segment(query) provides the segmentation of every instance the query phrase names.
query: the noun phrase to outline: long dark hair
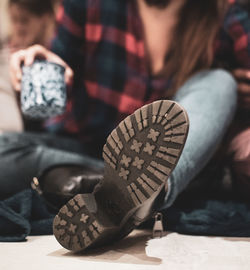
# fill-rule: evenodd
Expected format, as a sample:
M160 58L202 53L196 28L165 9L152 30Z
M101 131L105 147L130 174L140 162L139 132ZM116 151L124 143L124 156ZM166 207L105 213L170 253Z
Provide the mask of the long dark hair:
M16 4L23 8L27 10L31 13L37 16L41 16L47 13L53 14L54 12L54 1L52 0L9 0L9 5Z
M213 61L214 43L220 26L227 7L228 0L187 0L179 13L179 21L175 29L171 45L169 52L166 56L165 62L166 64L162 75L173 77L173 90L169 92L172 94L184 83L184 81L197 71L211 67Z

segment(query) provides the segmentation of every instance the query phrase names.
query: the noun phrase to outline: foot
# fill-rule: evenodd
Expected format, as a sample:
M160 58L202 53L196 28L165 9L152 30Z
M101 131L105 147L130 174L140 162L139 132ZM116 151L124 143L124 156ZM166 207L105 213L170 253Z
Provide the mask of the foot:
M65 205L61 209L55 218L53 226L55 236L61 245L67 249L75 251L81 251L85 249L103 245L115 239L124 237L139 224L152 216L155 210L162 202L167 191L167 179L175 167L178 161L185 143L188 131L188 118L184 109L174 101L163 100L154 102L139 109L122 121L116 129L109 136L103 150L103 156L105 164L104 180L100 188L92 194L78 194Z

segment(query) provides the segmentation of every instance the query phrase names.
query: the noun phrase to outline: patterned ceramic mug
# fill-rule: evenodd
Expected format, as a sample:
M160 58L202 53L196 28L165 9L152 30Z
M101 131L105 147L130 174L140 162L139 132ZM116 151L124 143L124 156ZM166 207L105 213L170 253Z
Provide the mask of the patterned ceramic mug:
M66 87L64 79L64 75L65 69L63 66L50 62L43 60L35 60L31 66L23 66L22 69L21 96L21 109L24 115L30 118L37 119L44 119L56 116L64 113L66 105Z

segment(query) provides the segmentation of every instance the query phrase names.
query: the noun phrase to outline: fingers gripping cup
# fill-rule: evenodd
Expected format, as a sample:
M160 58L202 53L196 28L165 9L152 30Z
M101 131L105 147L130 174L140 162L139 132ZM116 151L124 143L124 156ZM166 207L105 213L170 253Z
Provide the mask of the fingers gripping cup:
M44 119L60 115L64 113L66 105L66 87L64 79L64 75L65 69L63 66L50 62L43 60L37 60L30 66L23 66L22 69L21 96L21 109L24 115L29 118L38 119Z

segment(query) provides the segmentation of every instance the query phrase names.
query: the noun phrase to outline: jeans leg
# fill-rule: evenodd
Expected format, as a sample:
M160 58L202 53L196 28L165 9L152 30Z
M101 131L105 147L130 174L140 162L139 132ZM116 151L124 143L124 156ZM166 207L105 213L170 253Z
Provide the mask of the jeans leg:
M236 107L236 84L233 78L228 72L218 69L219 70L204 71L197 74L188 80L178 91L174 99L185 108L188 114L190 123L189 133L184 147L183 152L177 165L170 177L168 183L169 187L162 209L167 208L172 204L180 192L184 190L192 179L202 170L214 154L222 139L227 129L233 118Z
M73 151L66 151L65 148L76 148L77 143L75 142L70 143L70 140L61 139L60 137L50 137L50 135L43 135L28 133L5 133L0 136L0 199L6 198L26 188L30 188L30 182L34 176L38 176L43 171L52 166L63 164L71 164L84 165L96 168L103 168L103 162L89 157L83 154L77 153ZM53 147L53 139L55 145Z

